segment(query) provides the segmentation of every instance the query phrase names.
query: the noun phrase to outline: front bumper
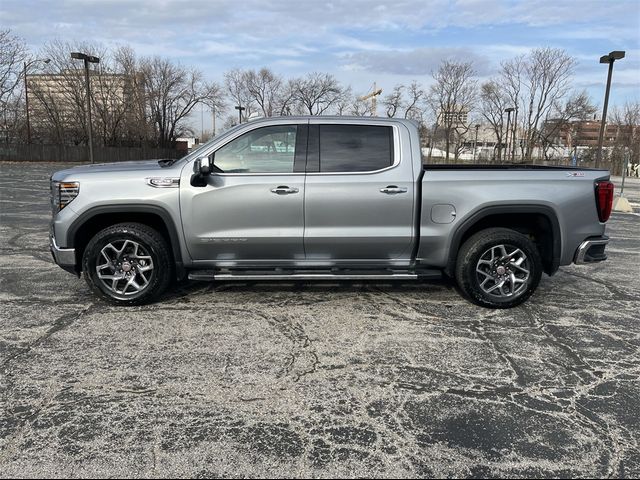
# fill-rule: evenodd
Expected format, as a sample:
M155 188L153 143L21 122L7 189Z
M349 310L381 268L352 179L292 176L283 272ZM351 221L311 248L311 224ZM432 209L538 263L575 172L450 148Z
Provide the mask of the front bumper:
M78 270L76 267L76 253L74 248L60 248L57 244L54 235L50 233L50 249L55 263L68 272L78 275Z
M605 236L598 237L591 237L582 242L575 253L574 260L575 264L593 263L603 261L607 259L605 251L606 246L609 242L609 238Z

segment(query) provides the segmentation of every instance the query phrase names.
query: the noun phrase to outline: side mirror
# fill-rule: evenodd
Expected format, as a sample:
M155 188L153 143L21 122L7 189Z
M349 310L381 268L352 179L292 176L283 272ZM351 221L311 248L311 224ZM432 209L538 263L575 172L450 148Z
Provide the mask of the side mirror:
M213 170L213 160L209 157L201 157L196 160L195 165L197 173L202 176L206 176L210 175Z
M210 157L204 156L196 159L194 163L194 173L191 178L191 185L197 187L205 187L207 184L207 177L209 177L212 172L214 168L213 161Z

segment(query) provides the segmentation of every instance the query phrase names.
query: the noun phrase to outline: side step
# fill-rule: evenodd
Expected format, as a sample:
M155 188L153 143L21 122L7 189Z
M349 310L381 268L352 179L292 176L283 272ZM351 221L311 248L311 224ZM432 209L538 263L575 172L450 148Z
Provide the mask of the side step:
M203 281L218 280L231 281L264 280L268 281L329 280L337 281L344 280L416 280L420 278L441 278L441 272L437 270L421 272L420 274L412 273L403 273L379 271L373 271L370 273L359 271L351 273L347 271L346 273L312 272L285 273L277 272L272 273L262 272L220 272L212 270L196 270L190 272L188 275L189 280L199 280Z

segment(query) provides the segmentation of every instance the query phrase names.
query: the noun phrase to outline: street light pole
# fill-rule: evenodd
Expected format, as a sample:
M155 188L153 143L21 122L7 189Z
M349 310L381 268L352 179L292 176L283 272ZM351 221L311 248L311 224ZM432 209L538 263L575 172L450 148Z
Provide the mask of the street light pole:
M518 110L517 105L514 109L514 119L512 127L512 134L511 159L511 163L515 163L516 140L517 134L517 128Z
M599 135L598 147L595 167L598 169L602 158L602 152L604 136L606 125L606 119L608 104L611 83L613 67L614 62L625 57L625 51L613 51L606 55L603 56L599 59L601 64L607 63L609 64L607 81L601 123Z
M88 146L90 163L94 164L93 152L92 129L91 104L91 96L88 63L99 63L100 59L97 57L77 52L71 52L71 58L76 59L80 59L84 61L85 79L86 86L87 104L88 139Z
M242 122L242 111L246 109L246 107L241 107L243 106L239 105L234 107L236 108L234 109L238 110L239 114L239 124L243 123Z
M48 58L46 59L37 59L33 60L28 63L26 61L22 63L24 68L23 70L25 91L25 100L27 135L27 143L30 144L31 142L30 114L29 112L28 89L27 71L29 66L39 61L41 61L47 64L51 61Z
M505 157L504 156L503 158L503 162L501 163L505 163L504 158L508 160L509 154L509 142L510 136L509 138L510 121L511 111L512 113L515 109L513 107L509 107L504 110L508 115L507 123L506 136L506 141Z
M630 155L628 147L624 147L624 158L625 160L623 168L622 177L622 181L620 193L620 197L623 197L624 192L625 180L628 168L629 160Z
M477 124L475 126L475 137L473 155L473 161L474 165L476 161L476 155L478 136L478 131L480 126L481 125Z

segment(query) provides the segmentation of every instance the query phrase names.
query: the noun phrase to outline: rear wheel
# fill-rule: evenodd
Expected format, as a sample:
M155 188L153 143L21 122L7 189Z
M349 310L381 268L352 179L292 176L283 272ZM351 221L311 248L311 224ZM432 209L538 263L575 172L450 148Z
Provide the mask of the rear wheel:
M148 303L165 291L173 275L173 266L167 243L159 233L146 225L135 223L124 223L111 226L99 232L90 240L83 254L83 272L85 280L92 290L115 304L130 305Z
M463 291L475 304L495 308L509 308L519 305L529 298L538 286L542 272L542 263L540 255L534 243L526 236L507 228L491 228L476 233L465 242L459 251L456 268L456 280Z

